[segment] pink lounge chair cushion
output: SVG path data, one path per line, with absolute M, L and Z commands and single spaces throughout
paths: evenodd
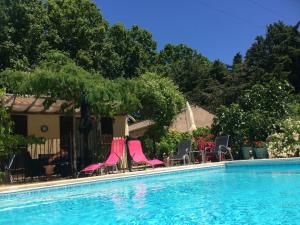
M 160 165 L 164 164 L 164 162 L 157 159 L 152 159 L 154 160 L 148 160 L 147 163 L 151 165 Z
M 84 168 L 81 172 L 90 172 L 95 170 L 104 166 L 111 166 L 117 164 L 122 157 L 124 152 L 125 146 L 125 139 L 123 138 L 114 138 L 112 141 L 110 154 L 107 160 L 103 163 L 98 163 L 92 164 Z
M 149 160 L 148 160 L 144 154 L 142 149 L 141 142 L 137 140 L 132 140 L 128 142 L 128 144 L 129 152 L 134 162 L 141 163 L 146 163 L 152 166 L 156 165 L 160 165 L 165 163 L 157 159 Z
M 86 167 L 81 171 L 83 172 L 90 172 L 94 170 L 98 169 L 104 166 L 104 163 L 95 163 L 97 164 L 92 164 Z
M 117 139 L 113 139 L 111 147 L 111 151 L 109 156 L 107 160 L 103 163 L 107 166 L 109 166 L 117 164 L 122 157 L 124 153 L 125 145 L 125 139 L 123 138 L 115 138 Z

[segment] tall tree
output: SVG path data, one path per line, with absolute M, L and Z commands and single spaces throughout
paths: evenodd
M 192 102 L 196 103 L 204 107 L 209 110 L 214 112 L 218 106 L 226 103 L 226 98 L 225 97 L 227 93 L 226 86 L 230 78 L 229 73 L 225 64 L 218 60 L 216 60 L 206 69 L 200 78 L 195 88 L 189 92 L 188 91 L 189 97 L 187 98 L 192 99 Z
M 106 77 L 112 79 L 119 77 L 132 78 L 140 75 L 145 72 L 153 65 L 156 53 L 156 43 L 153 39 L 151 33 L 137 26 L 134 26 L 129 29 L 126 29 L 123 24 L 114 24 L 108 31 L 105 40 L 105 44 L 101 52 L 102 53 L 101 64 L 101 73 Z
M 283 80 L 288 79 L 296 89 L 296 91 L 300 91 L 300 41 L 299 22 L 294 26 L 290 26 L 286 25 L 282 22 L 278 22 L 268 26 L 266 37 L 258 36 L 253 44 L 246 54 L 246 63 L 248 72 L 252 78 L 252 82 L 267 82 L 273 79 Z
M 49 22 L 47 26 L 47 39 L 51 47 L 58 50 L 68 52 L 71 58 L 75 60 L 79 65 L 89 70 L 91 69 L 98 70 L 100 66 L 101 50 L 103 47 L 103 41 L 109 24 L 105 21 L 96 5 L 89 0 L 47 0 L 47 6 Z
M 159 53 L 157 63 L 152 69 L 170 78 L 179 86 L 179 90 L 183 92 L 190 102 L 197 103 L 201 102 L 195 92 L 198 92 L 198 88 L 203 86 L 205 80 L 211 63 L 207 58 L 198 53 L 194 50 L 182 44 L 176 45 L 167 44 Z
M 27 69 L 37 61 L 40 55 L 47 47 L 47 43 L 45 37 L 45 28 L 47 21 L 47 13 L 43 0 L 4 0 L 0 2 L 0 70 L 10 67 L 10 68 Z
M 229 78 L 226 82 L 226 89 L 224 97 L 225 101 L 225 105 L 228 105 L 232 103 L 237 102 L 243 90 L 247 89 L 249 86 L 249 82 L 248 75 L 246 72 L 246 68 L 243 59 L 242 54 L 238 53 L 234 56 L 233 61 L 233 63 L 229 71 Z

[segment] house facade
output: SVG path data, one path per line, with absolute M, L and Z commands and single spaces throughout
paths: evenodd
M 46 108 L 44 107 L 45 99 L 31 96 L 20 96 L 6 95 L 4 99 L 5 106 L 10 108 L 10 112 L 11 118 L 14 123 L 14 133 L 26 136 L 34 135 L 36 137 L 42 137 L 46 141 L 42 144 L 35 144 L 26 147 L 32 159 L 39 159 L 59 153 L 62 148 L 67 149 L 72 161 L 80 168 L 82 163 L 81 159 L 88 157 L 90 162 L 94 162 L 106 157 L 113 137 L 124 137 L 127 120 L 125 115 L 117 115 L 113 118 L 92 116 L 92 128 L 88 136 L 88 153 L 84 148 L 83 137 L 79 131 L 80 119 L 80 110 L 76 108 L 74 113 L 68 113 L 73 106 L 72 103 L 62 100 L 58 100 Z

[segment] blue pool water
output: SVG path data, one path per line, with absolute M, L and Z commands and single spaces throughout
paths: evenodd
M 6 195 L 0 195 L 0 225 L 21 225 L 37 225 L 60 224 L 66 225 L 111 224 L 290 224 L 300 224 L 300 165 L 282 165 L 277 166 L 221 167 L 209 170 L 201 170 L 197 169 L 180 173 L 173 173 L 157 176 L 153 176 L 109 182 L 100 182 L 87 185 L 80 185 L 56 189 L 41 190 L 36 192 L 28 192 Z

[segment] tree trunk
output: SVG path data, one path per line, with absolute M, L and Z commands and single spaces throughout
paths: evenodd
M 90 118 L 89 106 L 88 102 L 84 99 L 81 104 L 81 114 L 79 130 L 80 132 L 83 136 L 83 151 L 81 163 L 82 164 L 81 167 L 84 168 L 89 162 L 88 154 L 89 150 L 88 141 L 89 132 L 90 132 L 92 128 L 92 124 Z
M 73 129 L 72 146 L 72 157 L 71 161 L 72 165 L 71 164 L 72 168 L 72 173 L 74 176 L 77 172 L 77 154 L 76 137 L 76 121 L 75 112 L 73 115 Z

